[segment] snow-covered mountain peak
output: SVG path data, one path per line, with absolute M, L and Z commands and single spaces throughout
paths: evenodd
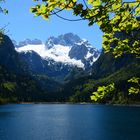
M 86 39 L 82 39 L 78 36 L 71 33 L 66 33 L 68 34 L 61 35 L 57 37 L 51 37 L 47 40 L 45 44 L 26 44 L 23 46 L 18 47 L 15 49 L 19 52 L 22 52 L 33 51 L 39 54 L 43 59 L 48 60 L 52 60 L 56 62 L 59 62 L 70 65 L 75 65 L 79 67 L 86 68 L 90 67 L 98 58 L 100 54 L 100 52 L 89 43 Z

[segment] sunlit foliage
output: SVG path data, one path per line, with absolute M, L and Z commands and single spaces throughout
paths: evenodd
M 3 87 L 8 90 L 12 92 L 14 91 L 16 87 L 16 83 L 14 82 L 6 82 L 2 84 Z
M 133 87 L 132 85 L 128 90 L 130 95 L 132 94 L 135 95 L 140 94 L 140 78 L 136 77 L 133 77 L 127 81 L 130 83 L 133 83 Z
M 98 91 L 91 93 L 94 95 L 91 96 L 91 100 L 95 101 L 95 102 L 103 99 L 103 97 L 104 99 L 106 95 L 107 96 L 109 94 L 113 93 L 115 90 L 115 86 L 113 82 L 112 84 L 110 84 L 106 86 L 99 86 L 97 90 Z

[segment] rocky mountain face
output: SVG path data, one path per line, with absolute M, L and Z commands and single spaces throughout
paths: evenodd
M 53 36 L 48 39 L 45 44 L 48 49 L 52 48 L 54 45 L 59 45 L 57 44 L 64 46 L 73 46 L 73 45 L 82 41 L 82 39 L 78 36 L 72 33 L 66 33 L 68 34 L 61 35 L 57 37 L 53 37 Z
M 68 34 L 61 35 L 57 37 L 51 37 L 43 44 L 41 41 L 36 39 L 32 41 L 28 39 L 19 43 L 19 44 L 15 46 L 17 51 L 25 62 L 28 64 L 30 71 L 34 72 L 38 74 L 46 74 L 50 77 L 59 77 L 63 78 L 71 72 L 73 68 L 80 68 L 84 70 L 89 71 L 92 67 L 93 63 L 97 60 L 100 54 L 100 51 L 99 51 L 90 44 L 87 40 L 83 39 L 82 39 L 78 36 L 71 33 L 66 33 Z
M 45 44 L 45 45 L 47 49 L 48 50 L 54 54 L 59 56 L 60 55 L 57 51 L 55 52 L 52 50 L 55 49 L 55 50 L 60 48 L 61 53 L 62 52 L 64 52 L 65 56 L 63 55 L 65 58 L 65 63 L 73 64 L 74 65 L 78 65 L 76 66 L 84 68 L 86 69 L 90 69 L 90 67 L 98 58 L 100 54 L 100 52 L 90 44 L 87 40 L 83 39 L 82 39 L 78 36 L 71 33 L 66 33 L 68 34 L 61 35 L 56 38 L 57 37 L 50 37 Z M 64 61 L 60 60 L 61 61 L 63 62 Z M 66 48 L 63 48 L 64 47 Z M 53 51 L 50 51 L 51 50 Z

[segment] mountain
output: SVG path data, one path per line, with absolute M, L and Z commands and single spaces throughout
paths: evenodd
M 29 71 L 33 74 L 46 75 L 49 77 L 50 77 L 60 82 L 61 81 L 63 81 L 66 75 L 68 75 L 74 67 L 70 65 L 61 63 L 62 62 L 55 62 L 55 61 L 51 59 L 46 59 L 48 60 L 42 59 L 42 57 L 40 55 L 33 51 L 26 51 L 28 52 L 23 52 L 19 53 L 20 56 L 28 66 Z
M 3 41 L 0 45 L 0 105 L 1 103 L 12 102 L 18 102 L 25 101 L 23 102 L 32 101 L 49 101 L 48 97 L 52 94 L 50 93 L 57 93 L 60 89 L 61 91 L 61 85 L 46 75 L 39 75 L 34 73 L 34 74 L 30 72 L 30 68 L 28 64 L 26 62 L 21 56 L 15 49 L 13 44 L 11 40 L 8 36 L 4 35 L 3 37 Z
M 27 40 L 24 41 L 26 42 L 20 42 L 17 48 L 15 49 L 19 52 L 26 52 L 30 51 L 30 53 L 35 52 L 42 57 L 42 59 L 49 61 L 51 60 L 55 62 L 61 63 L 65 65 L 77 66 L 78 67 L 83 68 L 87 70 L 91 67 L 93 63 L 97 60 L 100 54 L 100 52 L 91 45 L 87 40 L 83 39 L 82 39 L 78 36 L 71 33 L 66 33 L 68 34 L 61 35 L 57 37 L 51 37 L 47 40 L 45 44 L 42 43 L 38 41 L 39 44 L 31 43 L 35 41 Z

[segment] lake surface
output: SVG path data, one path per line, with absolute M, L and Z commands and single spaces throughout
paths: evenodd
M 79 105 L 57 104 L 24 104 L 20 105 L 4 105 L 0 106 L 0 140 L 140 140 L 140 107 L 109 106 L 99 105 Z

